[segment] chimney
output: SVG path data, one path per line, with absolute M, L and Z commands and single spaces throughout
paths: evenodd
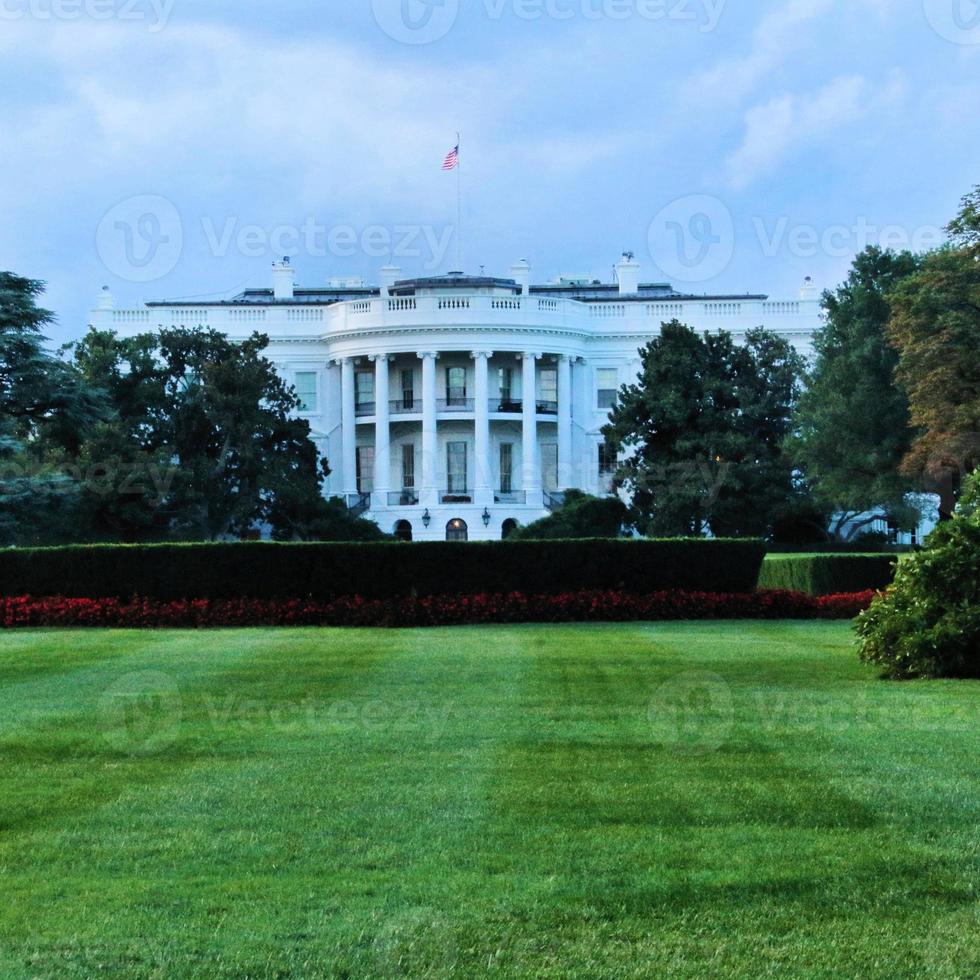
M 108 285 L 102 287 L 99 297 L 97 309 L 101 311 L 107 311 L 115 309 L 114 297 Z
M 800 291 L 800 299 L 806 301 L 815 301 L 819 299 L 819 291 L 810 276 L 807 276 Z
M 619 287 L 620 295 L 636 295 L 639 290 L 639 279 L 640 265 L 635 261 L 633 252 L 625 252 L 616 267 L 616 271 Z
M 290 300 L 294 298 L 294 271 L 290 264 L 290 259 L 288 255 L 281 261 L 273 264 L 273 279 L 274 299 L 279 300 Z
M 388 264 L 381 268 L 380 275 L 381 295 L 385 296 L 389 295 L 391 289 L 402 276 L 402 270 L 400 267 Z
M 521 295 L 527 295 L 529 291 L 531 276 L 531 265 L 526 259 L 522 259 L 513 265 L 510 270 L 512 279 L 517 283 L 521 290 Z

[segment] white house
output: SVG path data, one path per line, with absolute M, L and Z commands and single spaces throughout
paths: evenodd
M 808 357 L 812 335 L 821 323 L 818 292 L 808 280 L 798 298 L 774 300 L 764 295 L 688 296 L 662 283 L 640 283 L 640 266 L 627 254 L 617 265 L 617 284 L 573 278 L 532 286 L 530 265 L 524 260 L 511 268 L 509 279 L 459 274 L 404 280 L 398 268 L 383 267 L 379 288 L 354 280 L 332 280 L 322 287 L 297 288 L 288 258 L 274 265 L 272 289 L 249 289 L 228 302 L 153 302 L 140 309 L 117 309 L 106 289 L 91 325 L 126 335 L 172 326 L 208 326 L 239 340 L 257 330 L 270 336 L 269 356 L 297 391 L 319 447 L 334 469 L 327 489 L 386 530 L 419 540 L 500 539 L 514 526 L 544 517 L 570 487 L 596 494 L 607 491 L 611 464 L 600 432 L 620 385 L 635 380 L 640 365 L 638 350 L 659 333 L 662 322 L 676 318 L 701 331 L 728 330 L 738 338 L 761 325 L 789 339 Z

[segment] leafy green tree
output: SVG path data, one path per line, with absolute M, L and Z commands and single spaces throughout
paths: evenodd
M 544 518 L 514 532 L 508 539 L 512 541 L 529 540 L 560 539 L 613 538 L 621 536 L 629 518 L 628 507 L 617 497 L 595 497 L 576 490 L 570 490 L 565 493 L 564 504 L 548 517 Z
M 908 398 L 894 378 L 899 356 L 887 343 L 886 329 L 891 312 L 888 294 L 918 269 L 919 261 L 909 252 L 898 254 L 872 246 L 857 256 L 845 283 L 822 298 L 827 321 L 814 337 L 817 360 L 795 412 L 795 432 L 788 447 L 812 488 L 815 500 L 835 515 L 831 533 L 838 539 L 852 538 L 873 522 L 882 518 L 906 528 L 917 525 L 920 514 L 906 502 L 914 482 L 899 469 L 912 444 Z
M 897 285 L 891 296 L 892 315 L 888 325 L 888 339 L 900 355 L 896 377 L 908 393 L 912 424 L 919 431 L 903 463 L 906 473 L 937 479 L 945 472 L 970 473 L 980 462 L 980 257 L 980 187 L 965 199 L 960 213 L 948 226 L 951 244 L 926 256 L 917 272 Z M 945 506 L 948 513 L 952 502 L 947 500 Z
M 322 482 L 328 471 L 325 461 L 320 460 L 306 421 L 295 417 L 296 394 L 280 378 L 263 354 L 269 339 L 256 333 L 240 344 L 213 330 L 179 328 L 120 339 L 111 332 L 91 331 L 74 349 L 74 362 L 85 378 L 101 380 L 115 412 L 84 449 L 90 458 L 102 458 L 115 479 L 128 473 L 124 486 L 109 480 L 95 518 L 102 526 L 118 528 L 126 538 L 164 533 L 184 539 L 212 539 L 246 534 L 257 526 L 275 520 L 280 530 L 288 526 L 288 514 L 315 511 L 321 499 Z
M 980 470 L 967 479 L 956 515 L 942 524 L 926 539 L 923 551 L 900 563 L 893 586 L 876 600 L 858 621 L 862 660 L 880 666 L 888 677 L 899 679 L 928 677 L 980 678 Z
M 97 387 L 86 384 L 80 373 L 47 350 L 44 329 L 53 322 L 53 314 L 36 304 L 45 284 L 7 272 L 0 272 L 0 545 L 26 545 L 86 540 L 87 529 L 78 512 L 85 491 L 74 467 L 69 466 L 83 441 L 106 409 Z
M 699 535 L 709 531 L 719 536 L 769 534 L 778 510 L 795 496 L 792 467 L 782 449 L 805 365 L 790 343 L 763 329 L 752 330 L 739 346 L 728 332 L 701 335 L 677 320 L 664 324 L 660 335 L 640 351 L 642 366 L 638 382 L 624 387 L 604 433 L 612 449 L 622 457 L 613 482 L 631 497 L 634 524 L 646 535 Z

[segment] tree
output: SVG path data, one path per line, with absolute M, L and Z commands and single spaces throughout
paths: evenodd
M 980 470 L 966 479 L 960 504 L 951 519 L 939 525 L 926 540 L 923 551 L 900 563 L 893 586 L 877 599 L 858 621 L 862 660 L 882 667 L 886 676 L 898 679 L 927 677 L 980 678 Z
M 750 331 L 744 344 L 738 346 L 728 332 L 700 335 L 677 320 L 664 324 L 660 335 L 640 351 L 642 366 L 638 382 L 624 387 L 604 433 L 612 450 L 622 457 L 613 482 L 630 495 L 635 525 L 647 535 L 751 535 L 768 534 L 778 509 L 794 496 L 792 468 L 781 447 L 789 431 L 791 411 L 798 396 L 804 362 L 788 342 L 763 329 Z
M 964 199 L 960 214 L 949 224 L 950 244 L 926 256 L 917 272 L 897 285 L 891 296 L 892 314 L 887 327 L 888 339 L 900 356 L 896 376 L 908 393 L 912 423 L 919 431 L 903 463 L 904 472 L 937 480 L 946 472 L 958 475 L 971 472 L 980 462 L 980 255 L 980 187 Z M 948 498 L 943 505 L 947 517 L 953 506 Z
M 919 268 L 919 261 L 908 252 L 898 254 L 872 246 L 857 256 L 845 283 L 822 298 L 827 322 L 813 337 L 817 361 L 795 412 L 795 432 L 788 447 L 812 488 L 815 500 L 834 514 L 832 533 L 837 539 L 854 537 L 871 523 L 882 518 L 903 527 L 916 526 L 920 514 L 906 502 L 914 483 L 899 468 L 912 443 L 908 398 L 894 379 L 899 357 L 887 342 L 886 329 L 891 312 L 888 294 Z
M 97 387 L 86 385 L 80 373 L 45 349 L 44 328 L 53 322 L 53 314 L 36 304 L 45 284 L 7 272 L 0 272 L 0 545 L 42 544 L 85 539 L 85 529 L 77 514 L 84 488 L 71 467 L 66 465 L 106 409 Z
M 617 497 L 595 497 L 576 490 L 570 490 L 565 493 L 564 504 L 551 515 L 514 532 L 508 539 L 512 541 L 527 540 L 560 539 L 614 538 L 620 537 L 629 519 L 628 507 Z
M 259 333 L 238 344 L 213 330 L 179 328 L 122 339 L 110 332 L 91 331 L 73 350 L 75 363 L 85 378 L 102 380 L 114 411 L 111 419 L 100 427 L 82 453 L 87 458 L 100 458 L 115 477 L 128 473 L 125 485 L 110 482 L 94 517 L 103 526 L 114 527 L 128 539 L 160 533 L 187 539 L 212 539 L 244 534 L 275 517 L 281 525 L 290 511 L 315 509 L 321 499 L 322 482 L 329 470 L 319 457 L 307 422 L 294 416 L 297 398 L 262 354 L 269 340 Z

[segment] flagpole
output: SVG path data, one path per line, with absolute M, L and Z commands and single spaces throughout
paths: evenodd
M 461 205 L 461 162 L 460 143 L 460 135 L 457 131 L 457 217 L 456 240 L 456 247 L 457 269 L 462 273 L 462 240 L 461 217 L 462 210 Z

